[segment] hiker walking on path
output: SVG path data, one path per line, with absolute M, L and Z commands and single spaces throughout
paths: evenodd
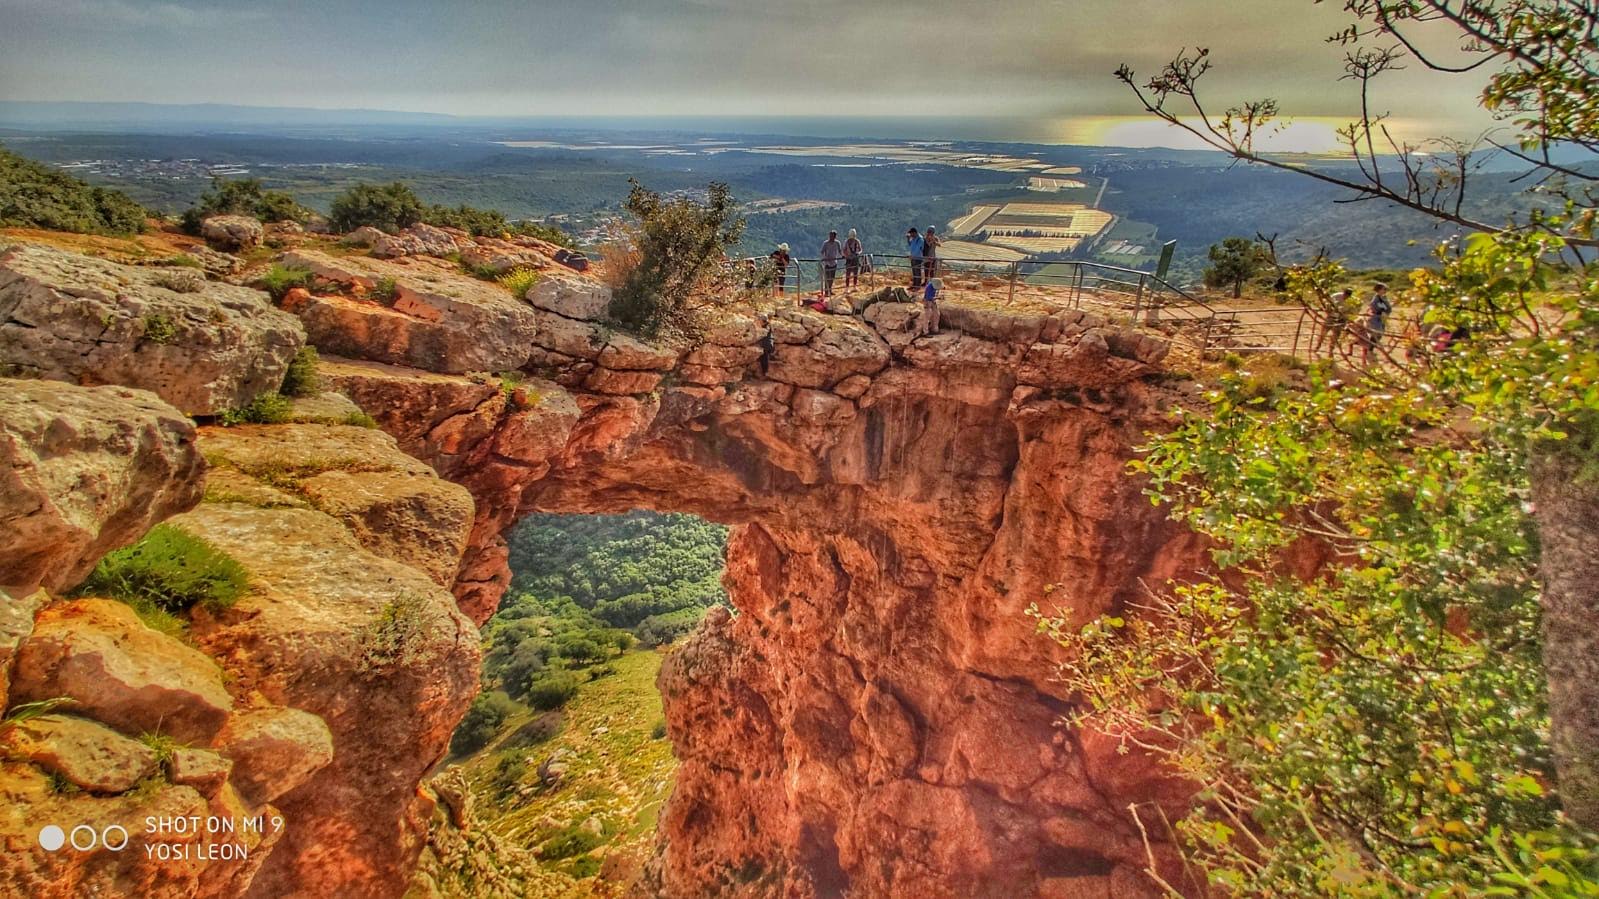
M 1362 337 L 1362 364 L 1369 364 L 1372 352 L 1381 345 L 1386 330 L 1388 318 L 1394 308 L 1388 296 L 1388 287 L 1386 283 L 1378 282 L 1374 287 L 1374 293 L 1366 308 L 1367 316 Z
M 941 296 L 943 285 L 942 279 L 935 277 L 927 280 L 923 296 L 923 311 L 921 333 L 925 335 L 939 332 L 940 314 L 938 303 Z
M 942 240 L 935 235 L 935 230 L 933 226 L 927 226 L 923 240 L 924 244 L 924 259 L 923 266 L 924 278 L 933 279 L 937 269 L 937 248 L 942 244 Z
M 843 246 L 845 265 L 845 289 L 858 286 L 863 252 L 863 246 L 858 237 L 855 229 L 850 229 Z
M 840 242 L 836 231 L 829 231 L 828 238 L 821 247 L 820 255 L 823 277 L 823 296 L 831 296 L 833 292 L 833 285 L 837 274 L 839 263 L 845 258 L 845 251 L 843 246 Z
M 926 243 L 914 227 L 907 232 L 907 255 L 910 259 L 911 273 L 911 288 L 918 288 L 922 286 L 923 280 L 923 259 Z
M 776 291 L 779 295 L 785 292 L 787 269 L 792 260 L 788 243 L 780 243 L 770 255 L 775 273 L 775 281 Z

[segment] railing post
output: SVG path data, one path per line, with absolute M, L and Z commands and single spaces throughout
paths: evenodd
M 1298 359 L 1298 348 L 1303 327 L 1305 314 L 1302 309 L 1296 324 L 1296 328 L 1293 340 L 1292 349 L 1292 354 L 1294 358 Z
M 1010 267 L 1007 304 L 1014 304 L 1014 299 L 1015 287 L 1019 272 L 1019 262 L 1013 262 Z

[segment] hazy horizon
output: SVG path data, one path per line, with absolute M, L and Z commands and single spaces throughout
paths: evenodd
M 1343 50 L 1325 39 L 1346 21 L 1337 4 L 1284 4 L 1282 0 L 1089 0 L 1035 0 L 979 10 L 947 0 L 858 4 L 829 0 L 795 3 L 659 0 L 646 8 L 624 0 L 485 0 L 465 8 L 402 0 L 310 4 L 308 0 L 0 0 L 0 99 L 39 102 L 194 104 L 388 111 L 508 120 L 532 117 L 769 117 L 789 122 L 808 119 L 1028 123 L 960 138 L 1099 145 L 1192 147 L 1195 143 L 1148 120 L 1132 93 L 1111 75 L 1124 62 L 1146 78 L 1182 47 L 1210 46 L 1216 67 L 1208 79 L 1213 108 L 1274 95 L 1294 123 L 1273 149 L 1321 152 L 1360 105 L 1353 85 L 1339 81 Z M 1493 124 L 1476 105 L 1479 79 L 1444 76 L 1411 65 L 1382 84 L 1378 101 L 1403 139 L 1475 135 Z

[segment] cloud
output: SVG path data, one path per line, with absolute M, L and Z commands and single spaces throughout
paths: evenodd
M 195 5 L 173 2 L 130 2 L 126 0 L 0 0 L 0 15 L 10 14 L 44 16 L 63 27 L 87 29 L 115 27 L 137 27 L 161 29 L 197 29 L 263 21 L 268 17 L 267 11 L 254 7 L 235 7 L 208 5 Z

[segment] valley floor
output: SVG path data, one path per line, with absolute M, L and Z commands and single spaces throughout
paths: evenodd
M 476 798 L 479 817 L 501 840 L 540 852 L 540 865 L 580 879 L 577 896 L 619 897 L 640 872 L 649 854 L 659 808 L 671 790 L 676 764 L 662 727 L 662 701 L 654 683 L 664 652 L 641 649 L 625 653 L 610 662 L 616 673 L 585 683 L 560 712 L 523 714 L 507 722 L 501 738 L 462 763 Z M 562 717 L 559 733 L 541 742 L 530 742 L 523 729 L 540 717 L 557 714 Z M 566 768 L 555 786 L 541 785 L 539 764 L 549 760 Z

